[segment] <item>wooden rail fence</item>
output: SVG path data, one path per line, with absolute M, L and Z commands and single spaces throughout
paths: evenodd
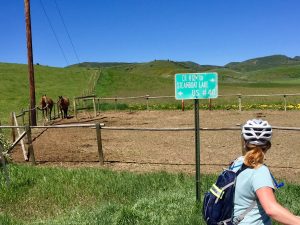
M 92 101 L 93 116 L 96 117 L 100 111 L 100 101 L 112 101 L 114 104 L 115 111 L 117 111 L 117 106 L 120 101 L 125 100 L 134 100 L 141 99 L 145 100 L 146 108 L 148 111 L 150 108 L 149 101 L 153 99 L 171 99 L 175 100 L 175 96 L 152 96 L 148 95 L 129 97 L 98 97 L 95 95 L 86 95 L 88 96 L 73 97 L 73 108 L 74 116 L 77 118 L 78 111 L 83 110 L 89 110 L 92 108 L 85 102 Z M 218 98 L 231 98 L 233 97 L 237 99 L 238 110 L 241 112 L 243 109 L 243 99 L 251 98 L 256 97 L 281 97 L 282 99 L 284 111 L 287 111 L 288 105 L 287 98 L 293 96 L 300 96 L 300 93 L 288 94 L 281 93 L 283 94 L 255 94 L 251 95 L 237 94 L 219 95 Z M 20 113 L 15 115 L 16 119 L 21 117 L 22 121 L 22 124 L 25 125 L 25 121 L 29 121 L 31 109 L 21 109 Z M 56 109 L 56 104 L 54 104 L 53 113 L 54 111 L 54 118 L 59 118 L 59 110 Z M 211 111 L 213 99 L 208 99 L 208 107 Z M 39 121 L 39 113 L 42 109 L 38 107 L 35 107 L 37 110 L 37 121 Z M 182 100 L 181 106 L 184 111 L 184 101 Z M 13 124 L 14 116 L 11 116 L 12 120 L 11 126 Z M 43 123 L 45 124 L 45 118 L 42 118 Z M 83 106 L 79 107 L 81 101 Z M 28 116 L 25 114 L 28 113 Z M 47 120 L 49 121 L 49 117 Z
M 75 117 L 77 117 L 77 114 L 78 110 L 88 109 L 88 107 L 86 107 L 78 108 L 78 103 L 81 99 L 85 105 L 85 101 L 92 101 L 94 113 L 95 117 L 97 115 L 97 111 L 99 111 L 99 102 L 102 101 L 110 101 L 114 102 L 115 108 L 116 111 L 117 109 L 117 105 L 120 100 L 124 100 L 143 99 L 146 101 L 146 107 L 148 111 L 149 109 L 149 100 L 154 99 L 163 99 L 167 98 L 171 99 L 175 99 L 175 96 L 152 96 L 148 95 L 131 97 L 97 97 L 94 95 L 89 95 L 91 96 L 87 96 L 75 97 L 73 101 L 73 105 Z M 283 101 L 284 109 L 284 111 L 287 111 L 287 97 L 292 96 L 300 96 L 300 93 L 297 93 L 293 94 L 272 94 L 266 95 L 268 94 L 252 95 L 235 94 L 223 95 L 219 95 L 218 98 L 223 98 L 234 97 L 237 99 L 238 109 L 240 111 L 242 111 L 243 104 L 242 103 L 242 99 L 257 97 L 282 97 Z M 213 108 L 212 107 L 212 99 L 209 99 L 209 109 Z M 182 104 L 182 107 L 184 107 L 184 104 Z M 98 106 L 97 108 L 96 103 L 96 101 Z
M 0 130 L 5 128 L 10 129 L 16 129 L 21 128 L 25 130 L 24 132 L 19 134 L 19 136 L 13 143 L 5 153 L 9 154 L 16 145 L 26 136 L 27 138 L 26 142 L 27 146 L 26 155 L 27 157 L 24 156 L 25 161 L 30 161 L 34 166 L 36 163 L 32 142 L 31 131 L 32 129 L 41 128 L 51 129 L 60 128 L 94 128 L 96 131 L 96 138 L 100 165 L 104 165 L 104 156 L 103 151 L 101 134 L 101 130 L 116 130 L 139 131 L 172 131 L 176 132 L 181 131 L 194 131 L 195 129 L 194 127 L 174 128 L 150 128 L 128 127 L 107 127 L 102 123 L 93 123 L 89 124 L 72 124 L 58 125 L 36 126 L 21 126 L 1 125 Z M 201 131 L 218 131 L 237 130 L 241 130 L 241 126 L 242 125 L 238 124 L 234 127 L 207 128 L 200 128 Z M 296 131 L 300 131 L 300 127 L 282 127 L 274 126 L 271 128 L 279 130 Z M 4 149 L 0 149 L 0 159 L 3 166 L 3 156 L 1 155 Z

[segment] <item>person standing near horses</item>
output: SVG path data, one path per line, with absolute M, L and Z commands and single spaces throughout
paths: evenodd
M 233 220 L 234 224 L 245 225 L 271 225 L 272 223 L 271 218 L 283 224 L 292 225 L 300 225 L 300 217 L 293 215 L 290 211 L 279 204 L 276 199 L 274 193 L 275 187 L 273 178 L 268 168 L 264 163 L 265 155 L 271 147 L 272 127 L 268 122 L 260 119 L 254 119 L 252 120 L 248 120 L 242 129 L 242 134 L 244 142 L 245 155 L 237 159 L 234 163 L 233 167 L 246 166 L 247 168 L 241 172 L 237 178 L 234 201 L 234 218 Z

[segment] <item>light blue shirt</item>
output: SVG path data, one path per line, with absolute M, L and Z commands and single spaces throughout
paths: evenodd
M 239 174 L 237 178 L 236 185 L 234 203 L 234 217 L 236 217 L 244 212 L 251 205 L 253 201 L 256 201 L 257 203 L 251 211 L 247 213 L 245 217 L 238 225 L 271 225 L 272 223 L 270 217 L 266 214 L 258 200 L 256 196 L 256 191 L 263 187 L 269 187 L 274 189 L 274 184 L 269 170 L 264 164 L 258 168 L 254 169 L 248 168 Z M 235 165 L 243 163 L 243 157 L 240 157 L 235 163 Z

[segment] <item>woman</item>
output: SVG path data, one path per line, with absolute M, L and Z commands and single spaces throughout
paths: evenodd
M 245 155 L 236 160 L 234 164 L 236 168 L 237 166 L 243 164 L 247 166 L 247 168 L 241 172 L 237 178 L 236 185 L 234 203 L 234 223 L 241 225 L 268 225 L 272 224 L 271 218 L 283 224 L 300 225 L 300 217 L 295 216 L 288 210 L 279 204 L 276 200 L 274 193 L 275 188 L 273 183 L 273 179 L 267 166 L 264 165 L 264 154 L 270 149 L 271 145 L 272 128 L 267 121 L 264 121 L 260 119 L 249 120 L 243 127 L 242 132 L 244 143 Z

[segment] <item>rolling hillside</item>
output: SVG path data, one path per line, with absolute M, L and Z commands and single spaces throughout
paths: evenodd
M 178 62 L 167 60 L 157 60 L 146 63 L 86 63 L 76 64 L 70 67 L 76 67 L 99 68 L 104 71 L 107 70 L 111 72 L 126 74 L 138 74 L 142 76 L 146 75 L 149 76 L 161 76 L 165 77 L 172 76 L 177 73 L 184 72 L 200 72 L 211 71 L 218 72 L 219 76 L 219 81 L 226 83 L 255 82 L 259 83 L 263 82 L 288 83 L 298 82 L 300 78 L 300 57 L 298 56 L 292 58 L 282 55 L 272 55 L 274 56 L 269 56 L 251 59 L 241 62 L 235 62 L 229 63 L 224 66 L 206 65 L 202 65 L 192 62 Z
M 41 66 L 35 66 L 35 76 L 36 98 L 36 103 L 39 104 L 40 98 L 44 93 L 56 101 L 59 95 L 68 96 L 66 97 L 72 98 L 81 94 L 88 86 L 90 75 L 93 70 L 87 70 L 83 68 L 60 68 Z M 9 121 L 9 116 L 12 111 L 19 113 L 22 108 L 28 109 L 29 101 L 29 86 L 27 65 L 3 63 L 0 63 L 0 78 L 1 82 L 0 87 L 0 119 L 3 123 Z
M 127 63 L 123 62 L 117 63 L 112 62 L 98 63 L 84 63 L 78 64 L 65 68 L 59 68 L 35 65 L 36 101 L 38 105 L 41 94 L 46 94 L 56 100 L 59 95 L 67 96 L 71 98 L 81 95 L 88 88 L 90 80 L 95 71 L 102 71 L 96 87 L 95 92 L 98 97 L 110 97 L 143 96 L 147 94 L 151 96 L 174 96 L 174 74 L 179 73 L 212 72 L 217 72 L 219 76 L 219 95 L 233 94 L 242 93 L 240 94 L 298 93 L 300 89 L 300 57 L 289 58 L 288 56 L 276 55 L 247 60 L 243 62 L 230 63 L 224 66 L 206 65 L 202 65 L 192 62 L 177 62 L 169 60 L 155 60 L 150 62 L 140 63 Z M 1 95 L 0 102 L 0 118 L 2 122 L 7 122 L 9 117 L 10 112 L 14 111 L 18 112 L 22 108 L 28 108 L 29 96 L 27 65 L 0 63 L 0 77 L 1 81 L 0 90 Z
M 298 56 L 292 58 L 282 55 L 273 55 L 271 56 L 261 57 L 248 60 L 241 62 L 233 62 L 225 65 L 226 68 L 229 68 L 233 70 L 247 72 L 259 70 L 268 69 L 276 67 L 294 65 L 300 65 L 300 57 Z
M 97 87 L 96 92 L 98 96 L 133 96 L 149 94 L 152 95 L 174 95 L 174 74 L 178 73 L 211 72 L 217 72 L 219 76 L 219 94 L 247 93 L 267 93 L 271 90 L 272 93 L 293 93 L 298 92 L 300 85 L 300 65 L 298 60 L 293 60 L 285 64 L 275 56 L 256 59 L 259 66 L 250 64 L 248 61 L 237 63 L 233 66 L 227 66 L 223 67 L 217 66 L 201 66 L 197 64 L 189 62 L 179 62 L 158 60 L 147 63 L 140 63 L 124 65 L 119 65 L 114 67 L 102 68 L 103 72 Z M 259 90 L 252 91 L 257 87 Z

